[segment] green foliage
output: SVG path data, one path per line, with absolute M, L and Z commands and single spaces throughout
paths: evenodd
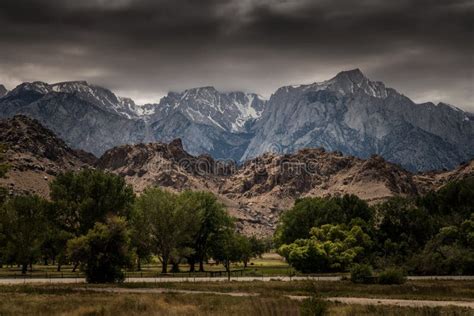
M 8 200 L 0 209 L 0 259 L 6 262 L 13 262 L 22 265 L 22 272 L 26 274 L 27 266 L 39 258 L 42 244 L 45 237 L 46 229 L 45 211 L 47 208 L 47 202 L 38 196 L 17 196 Z
M 293 208 L 283 213 L 280 219 L 279 225 L 275 234 L 275 241 L 278 246 L 291 243 L 298 239 L 308 238 L 311 227 L 318 227 L 325 224 L 348 224 L 353 220 L 357 218 L 361 219 L 365 222 L 371 221 L 373 216 L 372 209 L 363 201 L 353 195 L 344 195 L 343 197 L 325 198 L 305 198 L 297 200 Z
M 185 246 L 190 243 L 191 237 L 190 232 L 194 232 L 196 223 L 193 220 L 193 218 L 188 216 L 188 209 L 186 204 L 181 202 L 178 195 L 174 193 L 156 188 L 146 189 L 136 201 L 135 206 L 138 212 L 145 213 L 148 219 L 142 229 L 150 235 L 152 248 L 155 253 L 160 256 L 162 263 L 162 272 L 167 273 L 168 264 L 172 261 L 177 261 L 182 257 L 189 254 L 189 249 Z
M 242 260 L 244 248 L 241 237 L 231 228 L 226 228 L 217 235 L 215 237 L 212 241 L 210 251 L 212 258 L 224 265 L 226 271 L 230 271 L 230 264 L 233 262 L 238 262 Z
M 301 306 L 300 315 L 305 316 L 323 316 L 328 314 L 328 306 L 329 306 L 328 302 L 320 298 L 312 296 L 313 297 L 308 298 L 303 301 Z
M 451 182 L 435 192 L 431 192 L 420 198 L 418 202 L 419 206 L 428 209 L 433 216 L 436 216 L 442 225 L 455 225 L 460 223 L 474 213 L 474 177 L 470 177 L 463 180 Z
M 186 216 L 190 223 L 188 232 L 190 236 L 189 242 L 187 246 L 192 249 L 187 258 L 190 265 L 190 270 L 194 272 L 194 264 L 198 262 L 200 265 L 200 270 L 203 271 L 203 263 L 208 253 L 211 240 L 223 230 L 232 227 L 233 223 L 231 217 L 229 216 L 222 203 L 218 202 L 216 196 L 210 192 L 186 191 L 179 196 L 179 203 L 185 210 Z
M 378 283 L 381 284 L 391 285 L 392 284 L 402 284 L 406 282 L 406 277 L 404 271 L 400 269 L 396 268 L 387 268 L 387 269 L 381 272 L 378 276 Z
M 285 244 L 279 248 L 279 252 L 293 267 L 302 272 L 307 273 L 314 272 L 343 271 L 353 263 L 361 260 L 363 255 L 371 246 L 372 242 L 369 236 L 358 226 L 353 226 L 349 228 L 345 225 L 337 225 L 328 224 L 312 228 L 310 234 L 312 236 L 308 239 L 299 239 L 289 245 Z
M 126 184 L 123 178 L 117 175 L 97 170 L 88 169 L 76 173 L 70 172 L 62 174 L 53 180 L 50 186 L 51 192 L 50 194 L 55 206 L 53 210 L 55 213 L 51 215 L 63 229 L 75 234 L 76 236 L 87 233 L 89 229 L 93 228 L 96 222 L 104 222 L 107 217 L 113 215 L 129 217 L 134 199 L 134 194 L 132 188 Z
M 377 213 L 381 219 L 380 223 L 377 230 L 377 240 L 380 250 L 385 257 L 389 257 L 394 264 L 399 264 L 404 262 L 406 257 L 411 255 L 421 250 L 423 246 L 433 235 L 435 231 L 435 225 L 433 219 L 428 210 L 416 206 L 411 200 L 398 197 L 389 199 L 389 200 L 377 206 Z
M 123 268 L 131 265 L 130 240 L 126 219 L 114 216 L 107 218 L 106 223 L 96 223 L 94 227 L 85 235 L 73 239 L 68 242 L 68 252 L 71 258 L 81 263 L 81 269 L 85 272 L 88 283 L 103 283 L 120 282 L 124 280 Z
M 411 262 L 416 273 L 427 274 L 444 274 L 459 275 L 466 274 L 470 275 L 474 274 L 474 213 L 470 219 L 463 221 L 459 227 L 455 226 L 449 226 L 441 228 L 438 233 L 428 242 L 421 253 L 416 255 Z
M 371 266 L 367 264 L 354 264 L 351 268 L 350 272 L 351 274 L 351 281 L 354 283 L 360 283 L 365 284 L 374 282 L 373 281 L 373 271 Z
M 408 272 L 420 274 L 474 274 L 474 214 L 474 177 L 472 177 L 460 181 L 449 183 L 438 191 L 429 193 L 416 199 L 397 197 L 388 200 L 371 208 L 353 196 L 345 196 L 341 198 L 307 198 L 298 200 L 293 208 L 283 214 L 274 237 L 276 244 L 280 246 L 278 251 L 297 269 L 303 272 L 316 272 L 345 270 L 353 262 L 370 263 L 379 268 L 383 268 L 395 265 L 401 267 Z M 354 229 L 349 236 L 347 231 Z M 352 235 L 354 242 L 350 243 Z

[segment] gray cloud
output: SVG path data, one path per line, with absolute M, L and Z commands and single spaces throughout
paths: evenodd
M 359 67 L 372 79 L 381 80 L 417 101 L 444 101 L 474 112 L 474 52 L 473 41 L 474 1 L 458 0 L 385 0 L 334 1 L 326 0 L 202 0 L 198 1 L 188 0 L 82 0 L 1 0 L 0 8 L 0 81 L 10 88 L 21 81 L 42 80 L 47 82 L 81 79 L 108 87 L 122 95 L 129 95 L 140 100 L 155 100 L 170 90 L 180 90 L 194 86 L 213 85 L 222 90 L 244 89 L 268 95 L 281 85 L 312 82 L 327 79 L 341 70 Z

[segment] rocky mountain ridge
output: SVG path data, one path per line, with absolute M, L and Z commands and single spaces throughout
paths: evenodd
M 153 143 L 118 146 L 107 151 L 98 159 L 90 154 L 70 148 L 52 132 L 42 126 L 39 122 L 22 115 L 0 121 L 0 131 L 6 150 L 7 163 L 11 166 L 6 179 L 0 179 L 0 185 L 8 187 L 12 194 L 30 192 L 48 196 L 48 183 L 60 172 L 85 168 L 97 168 L 118 174 L 134 187 L 138 194 L 150 186 L 159 186 L 173 191 L 202 190 L 214 192 L 238 220 L 237 225 L 239 229 L 249 234 L 267 235 L 271 234 L 282 211 L 292 206 L 298 197 L 354 194 L 373 204 L 392 196 L 412 196 L 440 187 L 449 181 L 474 176 L 474 160 L 454 170 L 443 172 L 433 172 L 414 174 L 386 161 L 381 156 L 373 156 L 366 160 L 344 155 L 340 152 L 329 152 L 321 148 L 300 150 L 296 153 L 281 155 L 268 153 L 250 160 L 239 166 L 232 162 L 216 160 L 209 155 L 193 156 L 184 149 L 182 141 L 177 139 L 169 143 Z
M 80 81 L 49 84 L 40 82 L 24 83 L 0 97 L 0 117 L 11 117 L 16 114 L 24 114 L 37 119 L 66 141 L 71 147 L 83 149 L 99 156 L 109 149 L 119 145 L 153 142 L 168 142 L 181 137 L 185 149 L 193 155 L 208 154 L 214 158 L 234 160 L 240 163 L 268 152 L 281 154 L 294 153 L 303 148 L 323 148 L 366 159 L 376 154 L 411 171 L 423 171 L 454 168 L 459 164 L 474 158 L 474 115 L 444 103 L 436 104 L 430 103 L 416 104 L 405 96 L 379 82 L 370 80 L 358 69 L 338 73 L 334 78 L 318 83 L 281 87 L 267 100 L 253 93 L 235 92 L 220 92 L 212 87 L 204 87 L 169 93 L 156 104 L 136 105 L 131 99 L 118 97 L 109 90 Z

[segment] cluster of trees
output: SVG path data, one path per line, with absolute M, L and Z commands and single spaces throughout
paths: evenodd
M 352 195 L 328 198 L 306 198 L 296 201 L 294 207 L 283 214 L 274 237 L 279 253 L 299 271 L 308 272 L 346 271 L 355 264 L 365 264 L 380 269 L 396 266 L 403 267 L 406 272 L 416 274 L 474 274 L 474 178 L 470 177 L 464 180 L 450 183 L 439 190 L 417 198 L 392 198 L 383 203 L 372 206 Z
M 178 194 L 156 188 L 149 188 L 137 198 L 131 187 L 119 176 L 96 170 L 85 170 L 77 173 L 70 172 L 57 176 L 50 185 L 50 201 L 34 195 L 14 196 L 6 198 L 0 204 L 0 264 L 16 264 L 21 266 L 23 274 L 37 261 L 56 264 L 59 272 L 62 265 L 70 263 L 82 269 L 90 282 L 110 282 L 123 280 L 123 269 L 141 268 L 141 262 L 156 257 L 162 262 L 162 273 L 167 273 L 170 265 L 173 272 L 179 271 L 180 263 L 188 263 L 192 272 L 198 264 L 200 271 L 204 271 L 204 262 L 210 258 L 222 263 L 229 272 L 231 262 L 241 262 L 245 264 L 253 257 L 258 256 L 265 251 L 265 244 L 260 240 L 235 233 L 233 221 L 223 206 L 212 193 L 188 191 Z

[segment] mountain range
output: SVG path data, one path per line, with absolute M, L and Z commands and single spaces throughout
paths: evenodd
M 410 171 L 420 171 L 450 169 L 474 157 L 474 114 L 459 109 L 451 105 L 427 103 L 417 104 L 405 96 L 379 82 L 370 80 L 359 69 L 341 72 L 331 79 L 318 83 L 281 87 L 274 92 L 268 100 L 254 93 L 234 92 L 220 92 L 212 87 L 193 88 L 180 92 L 170 92 L 156 104 L 136 105 L 132 99 L 119 97 L 107 89 L 81 81 L 48 84 L 43 82 L 22 83 L 9 92 L 0 85 L 0 117 L 6 118 L 21 114 L 34 118 L 51 130 L 73 148 L 85 150 L 99 157 L 108 150 L 118 145 L 158 142 L 169 142 L 177 138 L 182 139 L 184 149 L 192 155 L 208 154 L 215 159 L 228 159 L 241 163 L 269 152 L 281 154 L 294 153 L 303 148 L 322 148 L 365 159 L 375 154 Z
M 139 193 L 149 186 L 159 186 L 173 191 L 200 190 L 213 192 L 237 220 L 237 227 L 248 234 L 269 235 L 274 231 L 281 212 L 291 207 L 296 199 L 303 197 L 354 194 L 370 203 L 377 203 L 393 196 L 415 196 L 440 187 L 450 181 L 474 176 L 474 160 L 450 171 L 440 172 L 412 173 L 375 155 L 366 160 L 321 149 L 302 149 L 292 154 L 265 153 L 240 165 L 231 162 L 215 160 L 208 155 L 193 156 L 186 151 L 180 138 L 167 143 L 161 142 L 119 146 L 108 150 L 99 158 L 83 151 L 70 148 L 67 144 L 39 122 L 22 115 L 18 115 L 11 118 L 0 120 L 0 132 L 4 149 L 2 156 L 10 168 L 5 178 L 0 179 L 0 186 L 8 188 L 10 194 L 34 193 L 49 197 L 49 183 L 60 173 L 67 171 L 78 171 L 85 168 L 96 168 L 120 175 Z

